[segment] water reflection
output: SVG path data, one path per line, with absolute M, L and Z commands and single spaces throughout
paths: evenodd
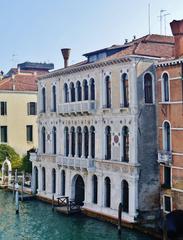
M 4 191 L 0 190 L 0 239 L 5 240 L 53 240 L 99 240 L 103 239 L 108 240 L 152 240 L 152 238 L 145 236 L 127 229 L 122 228 L 122 234 L 120 238 L 117 233 L 117 228 L 110 224 L 105 223 L 89 218 L 82 216 L 76 216 L 70 217 L 56 213 L 51 211 L 51 206 L 41 202 L 37 201 L 25 202 L 20 204 L 20 214 L 18 215 L 15 214 L 15 205 L 12 199 L 12 194 Z

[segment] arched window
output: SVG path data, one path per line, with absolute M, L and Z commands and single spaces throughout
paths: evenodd
M 78 141 L 77 142 L 78 146 L 77 147 L 78 157 L 81 157 L 82 155 L 82 134 L 81 127 L 78 127 L 77 130 L 77 135 Z
M 65 150 L 64 155 L 67 156 L 69 155 L 69 132 L 68 127 L 65 127 L 64 130 L 64 152 Z
M 121 101 L 122 99 L 121 104 L 122 106 L 120 107 L 128 107 L 129 105 L 129 94 L 128 79 L 128 75 L 125 73 L 124 73 L 121 78 L 121 89 L 122 87 L 121 92 L 121 97 L 122 97 Z
M 42 167 L 42 190 L 45 191 L 46 189 L 46 180 L 45 167 Z
M 89 136 L 88 127 L 85 126 L 83 130 L 84 132 L 84 151 L 85 149 L 84 154 L 85 158 L 89 157 L 88 156 L 88 152 L 89 148 L 88 143 L 89 145 Z
M 96 174 L 95 176 L 94 174 L 92 178 L 93 188 L 93 203 L 97 204 L 98 200 L 98 182 Z
M 91 147 L 90 145 L 91 149 L 91 157 L 94 158 L 95 158 L 95 130 L 94 126 L 91 126 L 90 131 L 91 137 L 90 135 L 91 139 Z
M 74 157 L 75 155 L 75 128 L 73 127 L 71 127 L 71 156 Z
M 111 158 L 111 130 L 110 126 L 107 126 L 105 129 L 105 158 L 106 160 L 110 160 Z
M 65 196 L 65 172 L 63 169 L 61 172 L 61 195 L 64 196 Z
M 81 83 L 78 81 L 77 80 L 76 87 L 77 95 L 77 99 L 75 100 L 79 101 L 82 101 L 82 92 Z
M 71 102 L 75 102 L 75 90 L 74 83 L 71 82 L 70 85 L 70 92 L 71 98 Z
M 56 112 L 56 88 L 55 84 L 52 88 L 52 111 L 55 112 Z
M 129 130 L 127 126 L 124 126 L 122 129 L 122 161 L 125 162 L 129 162 Z
M 106 108 L 111 108 L 111 80 L 109 76 L 108 75 L 105 79 L 105 84 L 106 90 L 105 88 L 106 94 Z
M 128 213 L 129 211 L 129 189 L 128 182 L 125 180 L 123 180 L 122 183 L 122 197 L 123 211 Z
M 42 153 L 45 153 L 46 151 L 46 134 L 45 127 L 42 127 L 41 132 L 41 141 L 42 149 Z
M 42 94 L 41 99 L 42 101 L 41 100 L 42 108 L 42 112 L 45 113 L 46 111 L 46 91 L 44 87 L 43 86 L 42 91 L 41 95 Z
M 163 149 L 166 151 L 170 151 L 171 149 L 171 139 L 170 130 L 170 126 L 169 122 L 165 121 L 163 125 Z
M 95 100 L 95 82 L 93 78 L 91 79 L 90 80 L 90 96 L 91 100 Z
M 152 77 L 150 73 L 146 73 L 144 77 L 144 91 L 145 103 L 153 103 L 153 82 Z
M 67 103 L 69 102 L 69 95 L 68 86 L 65 82 L 64 87 L 64 102 Z
M 56 134 L 57 136 L 56 131 L 56 127 L 53 127 L 52 132 L 52 153 L 55 154 L 56 154 L 57 150 L 57 138 Z
M 88 85 L 87 80 L 84 80 L 83 83 L 83 91 L 84 97 L 83 95 L 84 99 L 82 100 L 88 100 Z
M 52 172 L 52 193 L 56 193 L 56 171 L 53 167 Z
M 163 75 L 163 82 L 162 87 L 163 93 L 162 91 L 163 100 L 165 101 L 169 101 L 169 80 L 168 75 L 169 74 L 165 73 Z
M 110 209 L 111 199 L 111 182 L 109 177 L 106 177 L 105 180 L 105 202 L 104 203 L 105 207 L 109 207 Z

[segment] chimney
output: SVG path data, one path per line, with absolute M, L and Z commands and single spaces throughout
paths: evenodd
M 61 50 L 64 60 L 64 68 L 67 68 L 68 66 L 68 61 L 70 54 L 71 49 L 69 48 L 65 48 L 61 49 Z
M 179 58 L 179 57 L 183 56 L 183 19 L 181 20 L 173 20 L 170 24 L 173 36 L 174 36 L 175 44 L 175 58 Z

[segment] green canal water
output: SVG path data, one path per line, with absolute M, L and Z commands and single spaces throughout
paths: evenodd
M 50 205 L 35 200 L 35 201 L 20 203 L 20 211 L 19 215 L 15 215 L 15 204 L 12 198 L 12 193 L 0 190 L 0 240 L 68 240 L 102 240 L 100 239 L 109 240 L 152 240 L 152 238 L 130 230 L 123 228 L 122 236 L 120 239 L 117 234 L 117 228 L 113 225 L 83 216 L 75 216 L 69 217 L 52 211 Z

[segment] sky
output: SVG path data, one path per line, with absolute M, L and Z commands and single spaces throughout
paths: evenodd
M 16 67 L 17 64 L 27 61 L 38 62 L 50 62 L 54 63 L 56 69 L 63 67 L 63 60 L 60 49 L 68 47 L 72 49 L 69 63 L 72 64 L 84 59 L 83 54 L 92 51 L 110 46 L 114 44 L 123 44 L 125 39 L 132 40 L 133 36 L 140 37 L 149 33 L 148 14 L 148 4 L 150 4 L 150 32 L 160 34 L 160 24 L 159 17 L 161 8 L 167 11 L 162 14 L 170 14 L 166 16 L 166 24 L 162 20 L 162 33 L 165 34 L 165 25 L 167 35 L 171 35 L 169 24 L 173 19 L 179 20 L 183 18 L 183 0 L 0 0 L 0 70 L 6 72 L 12 67 Z

